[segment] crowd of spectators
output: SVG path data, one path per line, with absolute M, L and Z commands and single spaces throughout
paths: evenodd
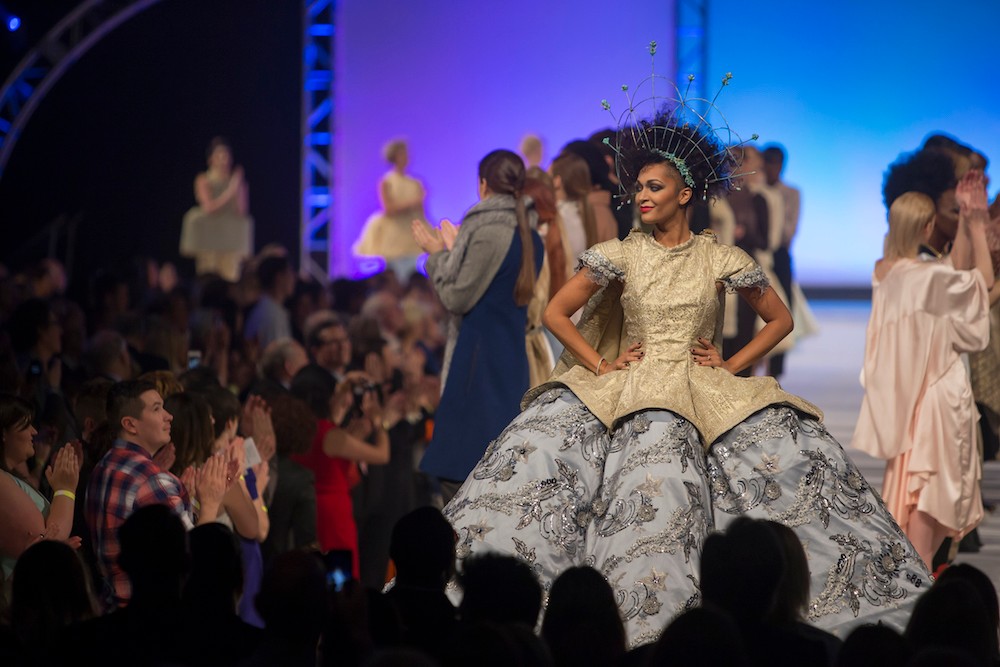
M 416 468 L 433 427 L 444 341 L 442 308 L 422 275 L 401 284 L 392 273 L 325 286 L 298 278 L 283 251 L 272 248 L 251 262 L 238 284 L 211 275 L 185 285 L 170 267 L 140 261 L 132 272 L 95 274 L 86 285 L 69 287 L 59 264 L 48 259 L 24 274 L 0 273 L 0 516 L 0 665 L 98 664 L 121 665 L 744 665 L 996 665 L 999 657 L 997 594 L 986 575 L 966 564 L 949 567 L 920 599 L 905 632 L 869 625 L 839 639 L 808 624 L 808 569 L 801 543 L 781 525 L 744 519 L 705 542 L 701 564 L 701 599 L 674 619 L 656 644 L 628 648 L 613 589 L 597 570 L 571 567 L 544 592 L 528 563 L 493 554 L 473 559 L 455 573 L 455 534 L 438 509 L 436 485 Z

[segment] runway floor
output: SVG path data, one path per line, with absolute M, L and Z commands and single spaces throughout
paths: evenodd
M 783 388 L 814 403 L 824 411 L 827 428 L 845 447 L 849 455 L 861 469 L 874 488 L 880 489 L 885 463 L 849 447 L 863 395 L 858 376 L 863 362 L 865 330 L 871 305 L 864 301 L 818 301 L 809 303 L 819 323 L 819 333 L 800 341 L 786 358 L 785 374 L 781 380 Z M 980 537 L 984 545 L 978 553 L 959 553 L 956 562 L 967 562 L 985 571 L 996 585 L 1000 586 L 1000 510 L 987 514 L 979 529 Z M 1000 505 L 1000 461 L 989 461 L 984 464 L 982 486 L 983 497 L 987 504 Z

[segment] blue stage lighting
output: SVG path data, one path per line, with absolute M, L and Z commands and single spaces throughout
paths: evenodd
M 21 19 L 16 16 L 9 16 L 6 23 L 9 32 L 15 32 L 20 28 L 21 24 Z

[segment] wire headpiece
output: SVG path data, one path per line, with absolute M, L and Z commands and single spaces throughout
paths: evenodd
M 603 141 L 614 150 L 616 173 L 621 187 L 620 200 L 629 201 L 640 170 L 649 163 L 666 161 L 676 169 L 687 187 L 701 191 L 702 200 L 707 199 L 710 192 L 721 192 L 734 188 L 733 180 L 748 174 L 737 172 L 742 152 L 740 148 L 746 143 L 732 129 L 715 103 L 722 91 L 732 80 L 731 72 L 725 75 L 713 99 L 687 97 L 695 75 L 689 75 L 684 93 L 670 80 L 656 73 L 654 67 L 649 75 L 631 90 L 626 84 L 621 87 L 627 103 L 626 110 L 616 115 L 607 99 L 601 101 L 602 107 L 612 115 L 617 127 L 615 144 L 608 137 Z M 648 47 L 652 65 L 658 45 L 653 40 Z M 711 114 L 716 114 L 722 123 L 714 125 L 708 120 Z M 754 134 L 749 141 L 755 141 L 759 136 Z

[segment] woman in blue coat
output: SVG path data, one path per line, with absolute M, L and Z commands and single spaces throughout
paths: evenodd
M 479 202 L 466 213 L 459 228 L 444 220 L 439 231 L 414 224 L 413 231 L 418 243 L 429 255 L 426 267 L 439 298 L 451 314 L 442 380 L 444 389 L 435 420 L 433 436 L 420 468 L 440 480 L 446 503 L 476 465 L 491 440 L 520 412 L 519 401 L 529 386 L 528 363 L 524 343 L 527 309 L 544 255 L 542 241 L 533 228 L 534 211 L 529 210 L 530 200 L 522 195 L 526 172 L 521 158 L 509 150 L 495 150 L 484 157 L 479 164 Z

